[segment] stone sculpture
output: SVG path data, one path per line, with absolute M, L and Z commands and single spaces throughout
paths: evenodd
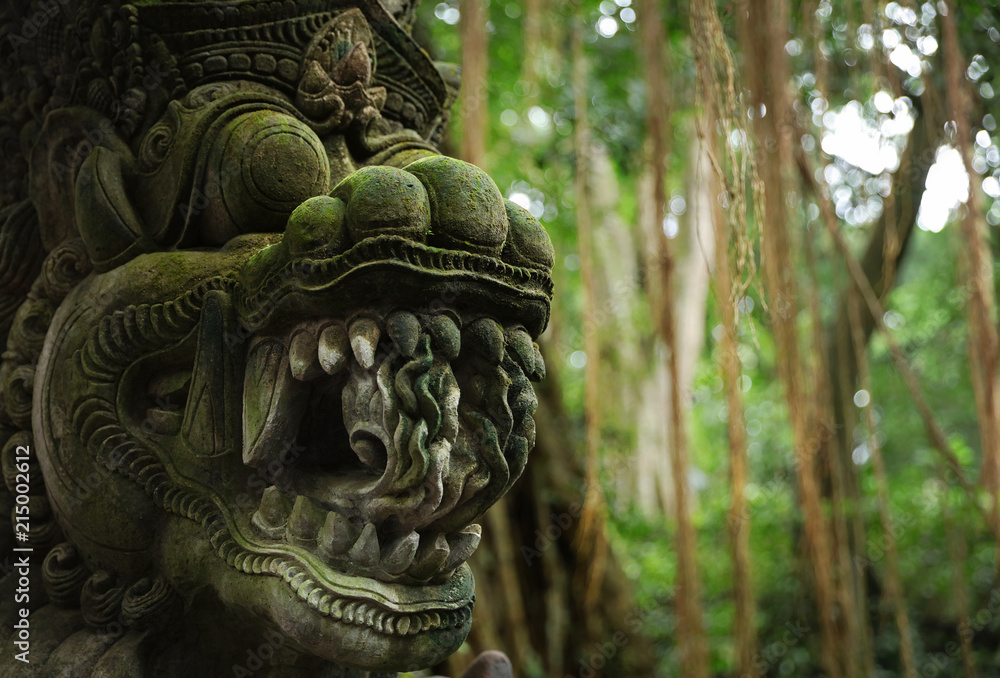
M 0 590 L 0 674 L 7 676 L 380 676 L 435 665 L 457 649 L 469 631 L 475 589 L 467 560 L 480 541 L 477 519 L 518 479 L 534 441 L 534 381 L 545 375 L 536 340 L 548 321 L 553 253 L 546 233 L 528 212 L 505 200 L 486 173 L 439 154 L 435 146 L 457 89 L 453 71 L 433 63 L 409 35 L 414 2 L 345 0 L 106 1 L 8 0 L 0 14 L 0 141 L 3 145 L 0 226 L 0 332 L 7 337 L 0 372 L 0 438 L 5 486 L 0 502 L 14 529 L 0 538 L 7 566 Z

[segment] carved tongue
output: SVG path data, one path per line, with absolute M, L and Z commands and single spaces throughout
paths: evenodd
M 254 467 L 276 459 L 293 443 L 306 409 L 309 391 L 308 386 L 294 378 L 290 369 L 287 349 L 282 341 L 274 338 L 255 339 L 249 351 L 244 387 L 243 440 L 243 462 Z

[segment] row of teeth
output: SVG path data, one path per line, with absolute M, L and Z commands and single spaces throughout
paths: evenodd
M 471 617 L 472 605 L 468 604 L 456 610 L 443 610 L 412 613 L 399 613 L 386 610 L 374 604 L 356 600 L 339 598 L 325 590 L 297 566 L 283 562 L 277 569 L 283 578 L 300 598 L 320 613 L 344 624 L 369 627 L 380 633 L 391 635 L 415 635 L 421 632 L 447 629 L 466 624 Z
M 333 320 L 309 321 L 300 325 L 291 337 L 289 348 L 289 361 L 292 374 L 297 380 L 310 381 L 324 374 L 335 375 L 344 370 L 352 356 L 362 368 L 369 369 L 375 364 L 379 343 L 384 330 L 400 355 L 414 357 L 422 331 L 427 333 L 444 358 L 450 361 L 458 357 L 464 341 L 469 339 L 479 355 L 493 364 L 500 364 L 506 347 L 529 376 L 539 378 L 544 374 L 544 365 L 537 346 L 523 327 L 512 327 L 505 330 L 492 318 L 479 318 L 462 329 L 458 320 L 444 313 L 425 318 L 423 322 L 414 314 L 406 311 L 396 311 L 383 318 L 357 317 L 348 324 Z
M 290 499 L 274 485 L 264 491 L 260 506 L 251 521 L 265 536 L 276 540 L 284 538 L 287 542 L 307 548 L 329 562 L 344 565 L 364 575 L 391 582 L 406 578 L 422 582 L 449 574 L 467 560 L 479 546 L 482 528 L 476 523 L 459 532 L 450 534 L 419 534 L 416 530 L 381 543 L 374 523 L 368 522 L 360 530 L 348 519 L 339 513 L 322 509 L 306 496 L 300 494 L 289 509 Z

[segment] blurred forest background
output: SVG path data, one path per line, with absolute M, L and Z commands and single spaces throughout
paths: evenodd
M 476 651 L 503 648 L 520 677 L 1000 676 L 1000 510 L 1000 398 L 995 277 L 1000 213 L 999 91 L 1000 13 L 993 2 L 977 1 L 788 0 L 660 2 L 656 0 L 424 0 L 416 32 L 436 59 L 462 65 L 463 88 L 445 151 L 487 168 L 508 198 L 526 207 L 545 225 L 556 247 L 556 297 L 550 326 L 540 342 L 549 374 L 539 389 L 536 448 L 518 487 L 485 520 L 484 542 L 474 559 L 479 596 L 469 645 L 440 671 L 457 676 Z

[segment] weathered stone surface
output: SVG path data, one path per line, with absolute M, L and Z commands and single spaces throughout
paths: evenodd
M 385 676 L 438 663 L 459 647 L 469 630 L 475 590 L 467 560 L 480 542 L 479 518 L 518 479 L 534 441 L 532 382 L 545 373 L 535 341 L 549 320 L 552 244 L 532 215 L 508 202 L 479 168 L 439 155 L 435 146 L 455 93 L 407 31 L 414 3 L 341 0 L 16 1 L 0 9 L 0 38 L 10 48 L 0 66 L 0 135 L 5 147 L 0 192 L 0 329 L 7 341 L 0 372 L 1 509 L 11 514 L 14 532 L 0 531 L 0 549 L 33 548 L 24 581 L 16 570 L 3 580 L 0 619 L 8 646 L 23 608 L 30 616 L 30 666 L 0 653 L 1 675 L 158 676 Z M 509 676 L 509 662 L 490 654 L 470 669 L 470 676 Z M 22 601 L 10 593 L 22 584 L 31 591 Z

